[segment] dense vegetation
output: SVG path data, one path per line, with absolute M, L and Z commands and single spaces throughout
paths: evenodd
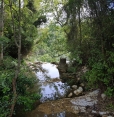
M 114 66 L 113 68 L 114 62 L 114 52 L 113 54 L 114 48 L 114 33 L 113 35 L 114 29 L 114 20 L 113 22 L 114 16 L 114 2 L 110 0 L 65 0 L 61 1 L 53 0 L 45 0 L 43 6 L 46 10 L 45 11 L 46 13 L 51 12 L 53 15 L 53 22 L 55 22 L 60 27 L 61 27 L 64 32 L 65 33 L 61 34 L 65 36 L 65 38 L 62 42 L 62 44 L 65 43 L 66 44 L 65 49 L 68 51 L 66 51 L 70 58 L 70 60 L 75 60 L 78 66 L 79 65 L 86 65 L 89 69 L 89 71 L 83 76 L 84 80 L 88 82 L 88 86 L 91 87 L 97 87 L 102 86 L 102 88 L 106 93 L 107 95 L 112 96 L 113 96 L 114 92 Z M 58 45 L 54 45 L 53 51 L 57 50 L 55 46 L 61 45 L 58 41 Z M 52 53 L 51 49 L 49 53 Z M 49 47 L 51 44 L 47 46 Z M 53 39 L 54 41 L 54 36 Z
M 23 2 L 20 0 L 1 0 L 0 3 L 0 116 L 4 117 L 9 115 L 11 117 L 15 113 L 19 106 L 23 106 L 23 110 L 31 110 L 33 102 L 39 98 L 36 92 L 31 92 L 29 89 L 36 81 L 33 74 L 29 72 L 29 68 L 27 66 L 24 62 L 25 58 L 31 60 L 39 60 L 51 62 L 57 60 L 61 57 L 67 57 L 70 61 L 75 60 L 78 65 L 85 65 L 90 69 L 83 77 L 86 82 L 87 82 L 89 87 L 97 87 L 101 86 L 108 96 L 114 96 L 114 36 L 113 31 L 114 33 L 114 2 L 111 0 L 23 0 Z M 53 16 L 51 22 L 48 13 Z
M 85 77 L 85 78 L 90 86 L 95 87 L 101 87 L 105 90 L 107 95 L 112 96 L 114 93 L 114 66 L 113 68 L 114 60 L 114 52 L 113 54 L 114 48 L 114 37 L 113 33 L 114 29 L 114 24 L 113 20 L 114 16 L 114 9 L 113 5 L 114 3 L 111 3 L 111 1 L 101 0 L 85 0 L 87 1 L 79 0 L 69 0 L 64 6 L 64 11 L 67 15 L 66 16 L 66 24 L 64 25 L 70 26 L 70 30 L 67 33 L 67 40 L 69 48 L 71 52 L 71 57 L 76 59 L 78 63 L 79 62 L 84 65 L 87 65 L 90 70 L 88 72 Z M 83 10 L 88 10 L 84 12 L 86 13 L 84 14 L 83 15 Z
M 31 71 L 30 73 L 30 68 L 25 65 L 27 64 L 23 63 L 22 64 L 20 70 L 20 71 L 16 84 L 16 89 L 17 93 L 16 100 L 15 109 L 13 111 L 14 114 L 20 111 L 21 112 L 29 111 L 30 110 L 34 108 L 34 104 L 36 100 L 40 99 L 40 95 L 38 93 L 38 88 L 36 91 L 34 84 L 36 84 L 38 81 L 35 76 Z M 17 60 L 14 59 L 10 57 L 5 57 L 0 67 L 0 117 L 5 117 L 10 115 L 11 109 L 10 108 L 13 103 L 13 89 L 12 85 L 15 74 L 15 68 L 17 64 Z M 31 92 L 31 88 L 33 89 Z
M 34 41 L 35 46 L 33 48 L 30 54 L 31 58 L 29 56 L 29 59 L 35 58 L 33 59 L 35 60 L 47 62 L 58 61 L 61 55 L 62 56 L 66 56 L 68 55 L 68 51 L 66 49 L 66 40 L 64 32 L 61 28 L 62 27 L 58 26 L 51 22 L 48 27 L 46 27 L 42 29 L 42 28 L 38 30 L 38 34 L 39 34 L 38 38 Z
M 28 1 L 22 1 L 25 3 L 23 3 L 19 0 L 14 1 L 10 0 L 1 0 L 0 3 L 0 117 L 7 117 L 5 116 L 13 117 L 11 116 L 19 111 L 19 110 L 23 112 L 24 111 L 31 110 L 33 107 L 34 102 L 40 98 L 40 94 L 39 96 L 37 89 L 36 91 L 32 91 L 29 89 L 33 88 L 34 90 L 34 84 L 38 82 L 36 78 L 35 74 L 33 74 L 25 63 L 23 57 L 25 57 L 30 50 L 33 44 L 34 39 L 37 37 L 37 25 L 40 25 L 41 21 L 39 24 L 39 18 L 41 19 L 39 14 L 35 9 L 34 3 L 32 0 Z M 21 106 L 21 110 L 19 109 Z

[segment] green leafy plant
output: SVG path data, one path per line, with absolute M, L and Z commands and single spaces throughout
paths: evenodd
M 22 112 L 27 111 L 33 109 L 33 105 L 35 102 L 36 101 L 40 99 L 40 96 L 38 92 L 38 86 L 36 85 L 35 84 L 39 83 L 38 82 L 37 78 L 35 76 L 26 65 L 26 64 L 23 63 L 21 66 L 20 73 L 17 82 L 17 97 L 15 109 L 14 113 L 16 114 L 16 113 L 21 111 Z M 12 57 L 5 57 L 7 58 L 3 60 L 2 67 L 0 67 L 0 117 L 7 117 L 5 116 L 9 115 L 10 109 L 10 107 L 12 103 L 13 94 L 12 91 L 12 79 L 14 76 L 15 70 L 16 60 L 11 58 Z M 21 106 L 21 110 L 20 108 Z
M 105 107 L 109 110 L 114 111 L 114 104 L 112 103 L 110 103 Z

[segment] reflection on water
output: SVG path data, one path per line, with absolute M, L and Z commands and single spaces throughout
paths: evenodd
M 68 88 L 70 88 L 67 85 L 67 84 L 61 82 L 60 78 L 59 77 L 59 72 L 55 65 L 48 63 L 43 63 L 41 67 L 45 70 L 41 70 L 38 72 L 36 74 L 39 80 L 39 84 L 41 92 L 40 92 L 42 96 L 40 100 L 42 102 L 48 101 L 51 100 L 56 100 L 56 99 L 64 97 Z M 16 117 L 76 117 L 78 116 L 72 113 L 69 113 L 64 111 L 59 113 L 53 113 L 53 110 L 51 114 L 46 115 L 46 113 L 38 111 L 40 110 L 36 108 L 36 109 L 30 112 L 29 112 L 22 114 L 16 115 Z
M 55 65 L 48 63 L 44 63 L 43 65 L 42 63 L 42 68 L 43 68 L 45 72 L 44 72 L 41 71 L 37 72 L 37 76 L 39 80 L 40 90 L 41 88 L 41 94 L 42 96 L 40 101 L 42 102 L 50 100 L 54 100 L 65 96 L 66 92 L 68 88 L 67 84 L 61 82 L 59 78 L 59 72 Z
M 44 69 L 44 72 L 46 69 L 46 72 L 42 73 L 42 71 L 37 72 L 37 77 L 38 75 L 39 80 L 46 80 L 46 76 L 45 78 L 46 74 L 49 78 L 59 78 L 59 72 L 57 68 L 55 67 L 57 66 L 49 63 L 44 63 L 40 66 Z
M 59 98 L 64 97 L 64 96 L 66 93 L 66 91 L 67 85 L 64 84 L 60 82 L 56 82 L 52 83 L 48 83 L 47 85 L 42 84 L 41 88 L 40 86 L 41 90 L 41 93 L 42 97 L 41 98 L 41 102 L 43 102 L 49 100 L 54 100 Z

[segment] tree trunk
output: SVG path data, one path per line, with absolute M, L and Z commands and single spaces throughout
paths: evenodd
M 21 23 L 20 25 L 21 19 L 21 0 L 19 0 L 19 16 L 18 23 L 19 21 L 18 30 L 19 30 L 18 33 L 19 31 L 18 35 L 18 39 L 17 41 L 15 37 L 15 33 L 14 20 L 13 16 L 12 14 L 12 18 L 14 33 L 14 37 L 15 43 L 18 49 L 18 64 L 16 68 L 15 75 L 15 76 L 12 81 L 13 95 L 13 102 L 11 106 L 11 109 L 9 117 L 12 117 L 14 110 L 17 98 L 16 83 L 18 76 L 20 72 L 21 57 Z M 11 5 L 10 7 L 11 12 L 12 10 Z M 11 4 L 12 4 L 11 0 L 10 3 Z
M 80 38 L 80 46 L 81 48 L 82 36 L 82 32 L 81 25 L 81 21 L 80 14 L 81 16 L 80 12 L 81 14 L 80 10 L 80 6 L 78 9 L 79 10 L 78 13 L 79 22 L 79 26 Z
M 0 11 L 0 37 L 4 36 L 3 35 L 3 30 L 4 24 L 3 20 L 5 19 L 3 19 L 4 9 L 3 5 L 4 1 L 2 0 L 1 0 Z M 3 44 L 1 42 L 0 47 L 0 63 L 3 59 Z

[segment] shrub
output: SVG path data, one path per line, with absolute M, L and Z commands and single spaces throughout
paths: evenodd
M 109 96 L 114 96 L 114 66 L 113 68 L 114 62 L 114 58 L 113 60 L 114 56 L 114 53 L 110 52 L 107 52 L 108 57 L 107 58 L 105 61 L 102 60 L 98 62 L 96 62 L 92 65 L 91 70 L 90 70 L 86 73 L 85 77 L 88 82 L 88 86 L 91 87 L 102 87 L 102 84 L 105 90 L 105 93 Z
M 20 111 L 27 111 L 32 109 L 34 102 L 38 100 L 40 97 L 39 93 L 38 95 L 38 90 L 36 90 L 36 89 L 32 91 L 29 89 L 34 89 L 34 83 L 35 85 L 38 82 L 34 74 L 30 71 L 28 67 L 24 65 L 22 65 L 21 68 L 19 76 L 17 80 L 17 100 L 15 108 L 15 112 L 13 113 L 16 113 L 18 109 L 18 113 Z M 5 59 L 2 64 L 0 68 L 0 108 L 1 106 L 0 111 L 0 117 L 5 117 L 9 114 L 11 105 L 12 103 L 13 94 L 12 87 L 12 80 L 14 77 L 15 69 L 16 60 L 11 58 L 12 57 L 9 57 Z M 21 110 L 19 110 L 19 107 L 21 107 Z M 12 69 L 13 67 L 14 69 Z

